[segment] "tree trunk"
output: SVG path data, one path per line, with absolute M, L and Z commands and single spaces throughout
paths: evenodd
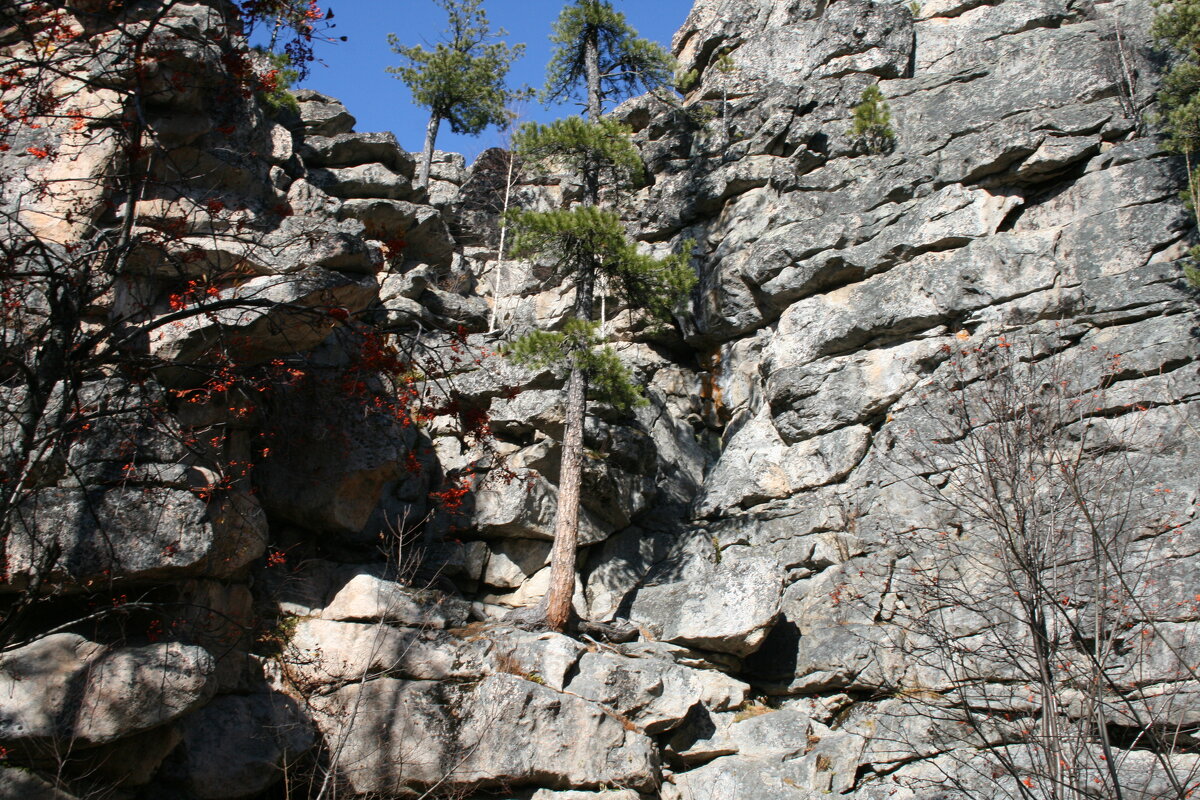
M 562 453 L 554 542 L 551 557 L 551 579 L 548 597 L 546 623 L 552 630 L 561 631 L 570 623 L 575 582 L 584 446 L 583 441 L 588 381 L 586 373 L 582 369 L 572 368 L 567 386 L 566 421 Z M 584 32 L 588 98 L 587 112 L 589 121 L 598 122 L 602 112 L 601 102 L 598 31 L 591 27 Z M 590 264 L 577 275 L 576 298 L 573 314 L 576 319 L 590 321 L 594 312 L 595 264 Z M 599 187 L 598 169 L 593 165 L 584 165 L 584 204 L 593 206 L 598 203 Z
M 588 27 L 584 34 L 586 74 L 588 95 L 587 112 L 589 121 L 596 122 L 600 119 L 602 112 L 601 100 L 598 31 L 593 27 Z
M 427 188 L 437 135 L 440 125 L 441 117 L 436 113 L 432 113 L 428 123 L 418 180 L 418 188 Z
M 588 95 L 587 112 L 589 122 L 595 123 L 600 120 L 602 113 L 600 81 L 599 52 L 598 31 L 590 26 L 584 33 L 585 51 L 585 63 Z M 585 164 L 583 168 L 584 205 L 597 205 L 599 201 L 599 171 L 595 164 Z
M 503 204 L 500 218 L 501 222 L 500 236 L 498 248 L 496 272 L 493 289 L 493 303 L 489 319 L 488 328 L 489 332 L 496 330 L 499 308 L 503 295 L 504 261 L 507 233 L 507 213 L 509 209 L 513 184 L 513 177 L 516 155 L 511 149 L 511 143 L 507 152 L 508 163 Z
M 579 368 L 572 368 L 567 389 L 565 430 L 563 443 L 553 549 L 551 556 L 551 579 L 548 593 L 547 624 L 552 630 L 561 631 L 570 623 L 575 582 L 584 446 L 584 429 L 588 380 L 587 374 Z M 595 266 L 589 264 L 578 276 L 574 317 L 584 320 L 591 320 L 594 302 Z
M 586 412 L 587 375 L 578 368 L 571 370 L 567 393 L 566 428 L 563 445 L 553 548 L 551 556 L 551 575 L 548 597 L 546 621 L 549 628 L 561 632 L 570 624 L 575 583 L 583 456 L 583 423 Z

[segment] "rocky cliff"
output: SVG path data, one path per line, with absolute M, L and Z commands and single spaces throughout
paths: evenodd
M 641 635 L 624 645 L 519 629 L 503 618 L 545 594 L 562 419 L 560 379 L 511 366 L 495 350 L 510 332 L 557 325 L 573 299 L 535 264 L 499 260 L 496 186 L 504 154 L 438 155 L 429 191 L 413 190 L 413 158 L 388 134 L 355 132 L 353 115 L 334 98 L 300 91 L 297 110 L 269 114 L 255 92 L 230 90 L 241 46 L 227 7 L 215 2 L 36 8 L 0 35 L 10 64 L 54 66 L 44 93 L 84 113 L 10 113 L 1 170 L 7 241 L 7 281 L 24 274 L 25 308 L 57 308 L 26 259 L 78 269 L 80 244 L 119 241 L 120 266 L 79 317 L 80 342 L 113 319 L 142 333 L 84 366 L 38 407 L 65 432 L 33 471 L 23 419 L 41 383 L 6 376 L 5 482 L 24 475 L 6 513 L 5 650 L 0 656 L 0 794 L 6 797 L 480 797 L 663 800 L 1047 796 L 1052 783 L 1122 782 L 1129 797 L 1180 797 L 1196 783 L 1197 648 L 1197 302 L 1180 275 L 1194 225 L 1178 194 L 1187 174 L 1152 129 L 1157 58 L 1148 39 L 1149 0 L 933 0 L 920 4 L 839 0 L 698 0 L 673 47 L 697 81 L 681 101 L 636 97 L 613 112 L 633 129 L 649 178 L 623 214 L 648 251 L 672 251 L 691 238 L 701 286 L 672 331 L 648 329 L 633 310 L 606 306 L 606 323 L 649 400 L 628 417 L 598 406 L 590 420 L 577 611 L 592 620 L 630 620 Z M 849 131 L 865 87 L 878 84 L 891 109 L 894 141 L 868 148 Z M 513 195 L 524 207 L 567 204 L 578 193 L 569 176 L 527 176 Z M 6 315 L 5 358 L 37 364 L 45 348 L 29 318 Z M 9 79 L 7 108 L 36 105 Z M 127 55 L 151 30 L 156 55 Z M 135 152 L 115 143 L 134 129 Z

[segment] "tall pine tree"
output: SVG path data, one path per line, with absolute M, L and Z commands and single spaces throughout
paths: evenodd
M 588 120 L 595 122 L 601 117 L 605 100 L 631 96 L 640 89 L 648 91 L 670 83 L 674 73 L 674 60 L 659 44 L 640 37 L 608 0 L 577 0 L 565 8 L 555 23 L 551 39 L 556 48 L 548 68 L 544 96 L 546 100 L 584 99 Z
M 565 8 L 554 26 L 555 53 L 548 70 L 546 98 L 583 97 L 586 101 L 587 121 L 574 116 L 549 125 L 526 125 L 517 137 L 517 150 L 526 161 L 556 164 L 581 176 L 584 189 L 584 203 L 569 209 L 544 212 L 521 211 L 512 216 L 515 233 L 514 255 L 538 258 L 575 286 L 575 302 L 569 319 L 559 332 L 534 332 L 510 344 L 508 354 L 521 363 L 555 367 L 567 375 L 566 417 L 545 623 L 552 629 L 562 631 L 570 624 L 575 581 L 584 451 L 584 428 L 589 397 L 626 409 L 645 401 L 615 351 L 604 343 L 594 319 L 597 280 L 605 279 L 629 305 L 665 321 L 695 283 L 687 244 L 683 253 L 662 260 L 645 255 L 629 240 L 616 212 L 600 208 L 601 186 L 613 192 L 629 189 L 645 169 L 625 127 L 602 116 L 605 101 L 622 98 L 641 88 L 652 89 L 667 84 L 673 76 L 673 60 L 660 46 L 639 37 L 607 0 L 578 0 Z
M 1196 164 L 1200 146 L 1200 0 L 1157 0 L 1154 4 L 1158 11 L 1151 30 L 1156 39 L 1170 48 L 1174 56 L 1166 71 L 1158 98 L 1162 111 L 1168 147 L 1183 155 L 1186 162 L 1188 182 L 1185 199 L 1200 228 L 1200 165 Z M 1192 264 L 1185 267 L 1185 275 L 1193 286 L 1200 287 L 1200 244 L 1191 250 Z
M 408 86 L 417 104 L 430 110 L 418 179 L 419 187 L 427 186 L 436 139 L 442 121 L 448 121 L 456 134 L 477 135 L 490 125 L 503 125 L 508 119 L 507 107 L 516 94 L 507 89 L 505 79 L 512 63 L 524 53 L 525 44 L 509 45 L 500 39 L 508 33 L 503 28 L 492 31 L 482 6 L 482 0 L 435 0 L 447 13 L 449 22 L 445 38 L 430 50 L 420 45 L 406 46 L 401 44 L 396 34 L 388 34 L 388 41 L 394 51 L 406 60 L 405 64 L 386 69 Z

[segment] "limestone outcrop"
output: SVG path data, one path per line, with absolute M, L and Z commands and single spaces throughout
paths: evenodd
M 669 330 L 648 330 L 633 310 L 608 302 L 605 324 L 649 401 L 628 414 L 594 404 L 588 420 L 576 613 L 637 630 L 630 643 L 522 629 L 510 612 L 535 607 L 546 593 L 563 427 L 561 375 L 516 367 L 497 350 L 515 332 L 559 326 L 574 297 L 539 266 L 502 255 L 494 181 L 504 153 L 436 154 L 429 188 L 413 189 L 415 159 L 388 133 L 361 132 L 338 99 L 303 89 L 293 112 L 231 87 L 244 47 L 225 2 L 67 4 L 53 24 L 79 35 L 37 52 L 23 31 L 59 30 L 37 14 L 0 35 L 6 61 L 52 55 L 65 78 L 51 88 L 88 113 L 0 131 L 0 199 L 4 244 L 0 454 L 5 569 L 0 604 L 0 797 L 265 798 L 285 779 L 291 796 L 512 798 L 516 800 L 1003 798 L 1043 777 L 1021 742 L 1050 703 L 1021 642 L 1021 593 L 995 559 L 1007 545 L 1005 504 L 1050 512 L 1022 516 L 1056 587 L 1046 637 L 1075 661 L 1053 688 L 1058 717 L 1084 731 L 1099 712 L 1125 781 L 1149 798 L 1196 765 L 1190 737 L 1199 721 L 1196 493 L 1200 416 L 1196 297 L 1182 277 L 1195 219 L 1178 197 L 1187 169 L 1155 133 L 1150 0 L 928 0 L 697 0 L 673 47 L 694 82 L 681 98 L 635 97 L 616 109 L 646 161 L 648 182 L 620 211 L 644 250 L 664 254 L 694 240 L 697 294 Z M 67 350 L 37 325 L 61 311 L 53 285 L 10 277 L 31 258 L 75 270 L 114 240 L 121 259 L 79 312 Z M 866 87 L 878 85 L 892 113 L 889 145 L 872 148 L 850 132 Z M 511 195 L 522 208 L 554 208 L 580 196 L 570 175 L 525 176 Z M 161 57 L 133 72 L 119 54 L 151 8 L 166 8 Z M 118 133 L 132 97 L 146 109 L 131 158 Z M 1089 739 L 1072 752 L 1090 780 L 1108 758 Z M 1096 700 L 1077 665 L 1099 659 L 1111 684 Z M 1148 741 L 1169 728 L 1188 746 L 1157 760 Z M 1052 442 L 1077 456 L 1044 463 L 1029 455 Z M 1005 434 L 1024 403 L 1027 435 Z M 977 475 L 1007 487 L 996 500 Z

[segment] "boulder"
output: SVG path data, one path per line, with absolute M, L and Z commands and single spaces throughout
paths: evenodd
M 604 651 L 581 655 L 574 674 L 566 686 L 567 691 L 606 706 L 633 722 L 648 734 L 656 735 L 672 729 L 682 723 L 692 708 L 698 705 L 717 711 L 729 710 L 744 703 L 751 687 L 722 673 L 694 670 L 657 658 L 632 658 Z
M 551 542 L 525 539 L 501 539 L 488 543 L 489 553 L 481 580 L 490 586 L 501 588 L 517 588 L 528 579 L 549 564 Z
M 588 649 L 582 643 L 568 636 L 553 632 L 534 633 L 502 626 L 498 626 L 488 630 L 484 635 L 493 646 L 493 671 L 517 675 L 558 691 L 563 691 L 569 678 L 574 672 L 581 657 Z
M 818 737 L 818 746 L 807 748 L 807 753 L 801 757 L 788 759 L 778 755 L 751 756 L 736 755 L 718 758 L 703 766 L 675 776 L 674 783 L 680 800 L 700 800 L 715 792 L 732 800 L 818 800 L 833 794 L 843 794 L 854 790 L 864 740 L 857 736 L 836 735 L 827 739 Z
M 605 622 L 625 613 L 624 607 L 628 597 L 634 593 L 653 566 L 668 556 L 673 537 L 670 533 L 647 530 L 634 525 L 616 534 L 592 550 L 585 578 L 589 612 L 588 619 Z
M 215 492 L 207 501 L 187 489 L 116 487 L 85 489 L 56 488 L 39 490 L 26 501 L 7 545 L 8 571 L 4 585 L 9 591 L 24 589 L 35 576 L 44 573 L 57 583 L 83 588 L 99 581 L 120 580 L 154 581 L 198 575 L 221 577 L 232 575 L 264 552 L 267 539 L 266 518 L 256 499 L 243 491 Z
M 78 761 L 69 768 L 74 775 L 86 774 L 91 781 L 127 791 L 136 790 L 150 785 L 166 759 L 182 740 L 178 723 L 170 723 L 107 744 L 79 751 Z
M 487 538 L 519 538 L 553 540 L 553 526 L 557 503 L 557 489 L 536 471 L 526 470 L 511 482 L 489 481 L 473 494 L 474 505 L 471 523 L 480 536 Z M 581 509 L 579 532 L 579 543 L 586 546 L 605 540 L 612 529 L 596 520 L 586 509 Z
M 897 647 L 896 630 L 877 624 L 893 561 L 888 550 L 854 558 L 822 570 L 815 576 L 794 582 L 783 592 L 780 621 L 760 650 L 746 661 L 746 671 L 757 678 L 756 682 L 773 693 L 804 693 L 874 689 L 900 682 L 908 665 L 903 648 Z M 809 560 L 815 567 L 820 568 L 819 561 Z M 916 659 L 927 665 L 930 660 Z
M 458 203 L 461 197 L 461 187 L 467 181 L 468 175 L 464 157 L 460 154 L 435 150 L 430 170 L 430 180 L 427 189 L 428 203 L 438 207 L 446 207 Z M 414 154 L 414 158 L 420 158 L 420 154 Z
M 431 180 L 443 181 L 460 187 L 466 180 L 468 176 L 465 159 L 462 154 L 451 152 L 435 150 L 431 161 L 430 176 Z M 418 158 L 420 154 L 411 154 L 414 159 Z
M 34 772 L 20 768 L 0 767 L 0 797 L 4 800 L 76 800 L 75 796 L 55 787 L 55 783 L 44 779 Z
M 365 226 L 367 236 L 383 241 L 398 240 L 403 243 L 403 254 L 406 259 L 413 259 L 436 265 L 445 265 L 449 263 L 455 247 L 455 243 L 440 212 L 431 207 L 398 200 L 375 199 L 349 199 L 341 206 L 341 218 L 357 220 Z
M 381 164 L 372 163 L 358 166 L 337 168 L 321 168 L 310 170 L 309 180 L 315 185 L 334 197 L 346 199 L 355 198 L 381 198 L 397 200 L 406 200 L 413 194 L 412 179 Z
M 649 629 L 657 639 L 740 656 L 751 654 L 763 643 L 780 613 L 782 578 L 780 567 L 757 556 L 753 548 L 734 546 L 721 551 L 717 562 L 684 553 L 659 565 L 635 595 L 629 613 L 632 621 Z M 680 565 L 685 563 L 687 572 L 681 574 Z
M 314 732 L 296 701 L 282 694 L 264 692 L 250 695 L 226 695 L 220 696 L 181 723 L 182 743 L 164 769 L 164 779 L 199 800 L 234 800 L 258 795 L 284 777 L 284 765 L 305 753 L 314 743 Z
M 507 438 L 518 439 L 540 432 L 554 440 L 561 442 L 565 426 L 565 416 L 564 412 L 565 392 L 560 389 L 547 390 L 528 390 L 517 393 L 511 397 L 499 396 L 492 398 L 489 413 L 489 420 L 494 432 Z
M 265 265 L 263 272 L 291 274 L 312 268 L 318 268 L 358 274 L 374 274 L 383 268 L 383 260 L 377 248 L 364 241 L 362 227 L 352 223 L 339 223 L 318 217 L 297 215 L 284 218 L 276 229 L 272 230 L 251 253 L 249 259 Z
M 306 136 L 299 152 L 306 164 L 322 167 L 348 167 L 374 163 L 380 163 L 392 170 L 410 179 L 414 176 L 415 162 L 412 156 L 400 149 L 395 137 L 391 132 L 375 133 L 342 133 L 330 136 Z
M 488 306 L 484 298 L 458 292 L 444 291 L 437 288 L 431 288 L 421 295 L 420 300 L 422 305 L 443 321 L 442 327 L 453 328 L 461 325 L 467 332 L 478 333 L 486 330 L 489 312 Z
M 538 606 L 549 591 L 551 575 L 551 567 L 545 567 L 537 572 L 524 582 L 514 591 L 506 593 L 486 594 L 481 598 L 485 603 L 512 608 L 528 608 Z M 576 576 L 572 602 L 573 609 L 577 615 L 582 614 L 586 609 L 583 593 L 583 586 L 578 576 Z
M 705 713 L 695 714 L 671 735 L 668 747 L 673 756 L 690 765 L 705 763 L 717 757 L 736 754 L 751 758 L 764 757 L 792 758 L 803 753 L 810 745 L 808 736 L 814 732 L 814 716 L 799 709 L 779 709 L 758 705 L 734 712 L 714 714 Z
M 43 132 L 33 133 L 32 125 L 21 139 L 7 141 L 16 162 L 5 170 L 6 198 L 23 197 L 8 211 L 6 236 L 15 233 L 22 239 L 31 234 L 44 242 L 66 245 L 79 241 L 102 212 L 106 188 L 123 145 L 121 137 L 103 128 L 119 119 L 123 100 L 117 91 L 75 84 L 69 96 L 73 110 L 99 124 L 86 130 L 69 132 L 55 137 L 54 158 L 36 159 L 27 148 L 47 145 L 47 138 Z M 65 101 L 67 97 L 57 97 L 54 102 Z M 72 213 L 62 213 L 69 208 Z
M 465 624 L 469 605 L 457 596 L 429 588 L 415 588 L 383 564 L 348 564 L 315 559 L 305 559 L 282 570 L 269 569 L 256 579 L 257 595 L 271 600 L 273 613 L 291 617 L 319 618 L 337 622 L 384 622 L 393 626 L 432 629 L 454 628 Z
M 382 622 L 410 627 L 453 628 L 466 623 L 467 610 L 464 602 L 443 593 L 416 589 L 367 573 L 360 573 L 351 578 L 345 585 L 338 589 L 330 602 L 320 613 L 321 619 L 350 622 Z
M 314 701 L 317 722 L 331 751 L 340 753 L 334 768 L 359 793 L 399 794 L 426 790 L 434 785 L 446 789 L 533 785 L 561 788 L 595 789 L 615 785 L 651 791 L 659 778 L 655 747 L 647 737 L 628 729 L 597 705 L 512 675 L 499 674 L 470 685 L 382 679 L 349 685 Z M 523 731 L 519 737 L 511 734 L 514 727 Z
M 401 464 L 416 443 L 417 433 L 411 426 L 403 426 L 393 415 L 377 408 L 386 408 L 387 396 L 380 396 L 381 407 L 374 406 L 375 395 L 353 396 L 333 382 L 309 381 L 279 395 L 271 429 L 274 443 L 271 456 L 257 468 L 255 478 L 260 500 L 267 512 L 307 530 L 336 534 L 348 541 L 376 543 L 378 535 L 412 512 L 412 507 L 387 491 L 407 474 Z M 315 430 L 313 420 L 322 420 Z
M 736 429 L 716 465 L 706 477 L 704 494 L 697 503 L 698 514 L 710 516 L 726 509 L 749 508 L 771 500 L 789 497 L 797 493 L 841 481 L 855 468 L 867 453 L 871 440 L 871 431 L 866 425 L 853 425 L 786 446 L 765 410 Z
M 174 416 L 161 413 L 169 397 L 162 387 L 150 380 L 135 382 L 117 376 L 84 382 L 79 390 L 78 403 L 90 410 L 88 435 L 79 437 L 72 442 L 67 455 L 67 464 L 72 475 L 83 484 L 114 483 L 123 479 L 172 488 L 186 488 L 206 484 L 204 469 L 215 465 L 189 448 L 177 427 L 189 424 Z M 25 395 L 23 389 L 5 400 L 5 413 L 13 416 Z M 6 435 L 7 442 L 17 439 Z M 11 464 L 6 464 L 5 469 L 12 470 Z
M 392 627 L 381 623 L 372 624 L 339 622 L 320 619 L 307 619 L 297 622 L 286 644 L 282 660 L 286 672 L 297 685 L 313 689 L 388 675 L 423 680 L 460 680 L 478 678 L 486 671 L 484 660 L 488 650 L 485 645 L 462 641 L 444 634 Z
M 0 655 L 0 696 L 7 698 L 0 714 L 0 744 L 22 752 L 37 751 L 67 742 L 80 749 L 110 743 L 176 720 L 209 701 L 216 687 L 210 678 L 215 669 L 214 659 L 200 647 L 171 643 L 125 648 L 109 648 L 74 634 L 55 634 Z
M 312 136 L 330 137 L 351 132 L 356 124 L 355 119 L 338 100 L 310 89 L 303 89 L 294 93 L 300 107 L 300 115 L 305 133 Z
M 185 385 L 197 382 L 195 365 L 203 364 L 220 344 L 228 345 L 237 364 L 248 366 L 314 347 L 325 339 L 339 321 L 325 311 L 329 309 L 344 309 L 347 314 L 361 311 L 377 296 L 378 286 L 373 276 L 354 276 L 319 268 L 306 268 L 291 274 L 263 276 L 221 291 L 214 301 L 233 305 L 209 312 L 199 310 L 193 315 L 154 328 L 150 334 L 150 351 L 156 358 L 182 366 L 160 370 L 163 381 Z

